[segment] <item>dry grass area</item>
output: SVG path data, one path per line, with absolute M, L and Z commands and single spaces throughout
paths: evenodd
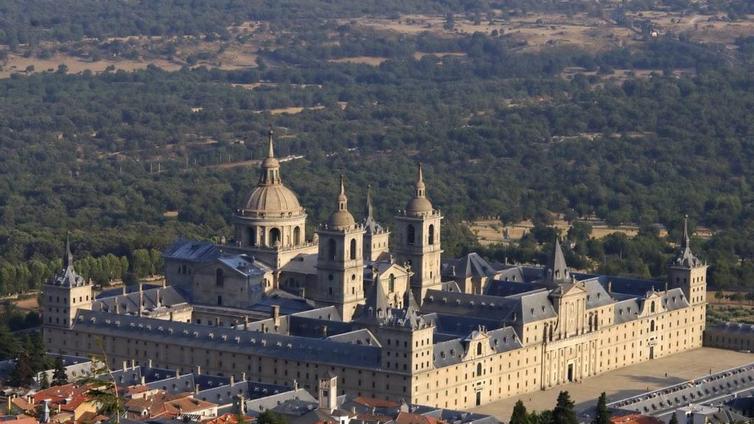
M 491 219 L 483 219 L 468 222 L 467 225 L 471 232 L 476 235 L 478 241 L 481 245 L 486 246 L 520 240 L 525 235 L 534 227 L 534 223 L 530 220 L 526 220 L 510 225 L 504 226 L 499 220 Z M 630 225 L 611 226 L 598 224 L 592 224 L 592 230 L 591 237 L 599 239 L 614 233 L 622 233 L 629 237 L 633 237 L 637 235 L 639 231 L 638 226 Z M 553 222 L 553 226 L 560 231 L 561 234 L 566 234 L 570 228 L 571 224 L 562 219 L 558 219 Z M 664 229 L 659 236 L 666 236 Z
M 0 78 L 7 78 L 14 73 L 24 73 L 29 66 L 33 67 L 33 72 L 56 71 L 61 64 L 67 65 L 69 73 L 80 73 L 88 70 L 94 73 L 100 73 L 110 66 L 112 66 L 117 70 L 131 71 L 135 70 L 144 69 L 151 64 L 169 71 L 179 70 L 182 65 L 162 59 L 141 61 L 137 60 L 120 59 L 116 61 L 110 60 L 89 61 L 74 57 L 60 54 L 55 55 L 48 59 L 42 59 L 34 57 L 24 57 L 19 55 L 11 54 L 0 71 Z
M 255 111 L 255 113 L 270 113 L 271 115 L 294 114 L 298 114 L 306 110 L 311 111 L 324 110 L 326 107 L 319 105 L 321 106 L 305 107 L 295 107 L 277 108 Z
M 13 304 L 18 308 L 23 311 L 35 311 L 39 310 L 38 297 L 35 295 L 26 297 L 12 301 Z
M 578 14 L 571 16 L 556 14 L 532 13 L 503 19 L 497 17 L 490 21 L 485 19 L 476 23 L 460 15 L 454 17 L 454 25 L 452 29 L 445 29 L 445 16 L 405 15 L 398 19 L 372 18 L 362 18 L 350 21 L 362 26 L 377 30 L 406 34 L 416 34 L 428 31 L 449 37 L 473 34 L 479 31 L 490 35 L 494 30 L 499 34 L 511 37 L 525 50 L 535 51 L 554 46 L 577 46 L 592 51 L 597 51 L 634 44 L 643 41 L 638 30 L 620 26 L 609 20 Z M 702 42 L 721 43 L 731 46 L 736 37 L 754 34 L 754 15 L 735 22 L 728 22 L 720 17 L 697 15 L 684 16 L 678 13 L 644 11 L 628 16 L 636 20 L 651 20 L 659 35 L 669 32 L 676 34 L 685 33 L 693 40 Z
M 360 64 L 364 64 L 372 66 L 378 66 L 388 59 L 384 57 L 362 56 L 354 56 L 352 57 L 347 57 L 329 60 L 329 62 L 336 63 L 345 63 Z

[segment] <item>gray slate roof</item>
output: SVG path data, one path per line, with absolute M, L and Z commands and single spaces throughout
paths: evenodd
M 199 241 L 183 239 L 177 240 L 163 252 L 163 258 L 198 263 L 211 261 L 215 259 L 220 255 L 220 251 L 215 244 L 205 241 Z
M 124 315 L 115 316 L 108 313 L 97 311 L 79 310 L 73 327 L 78 331 L 135 338 L 157 342 L 162 342 L 166 336 L 175 344 L 193 347 L 218 348 L 222 344 L 224 351 L 294 360 L 305 360 L 338 365 L 343 364 L 368 368 L 379 368 L 381 349 L 377 347 L 358 345 L 327 340 L 267 333 L 262 333 L 226 328 L 205 326 L 196 324 L 162 320 Z

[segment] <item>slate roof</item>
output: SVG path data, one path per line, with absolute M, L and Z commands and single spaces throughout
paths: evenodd
M 475 252 L 471 252 L 466 255 L 443 264 L 443 276 L 447 276 L 449 278 L 461 278 L 481 277 L 488 276 L 492 274 L 496 271 L 488 262 Z
M 169 286 L 167 287 L 159 287 L 142 291 L 141 294 L 143 309 L 147 311 L 172 307 L 178 305 L 188 305 L 187 300 L 174 288 Z M 140 295 L 138 291 L 134 291 L 126 294 L 97 299 L 92 306 L 92 310 L 103 310 L 114 314 L 116 302 L 118 305 L 119 314 L 132 313 L 137 314 L 139 309 Z
M 327 340 L 337 341 L 343 343 L 349 343 L 362 345 L 377 346 L 381 347 L 381 345 L 375 336 L 367 329 L 360 329 L 327 337 Z
M 281 272 L 287 272 L 308 275 L 317 275 L 317 270 L 316 266 L 317 262 L 317 254 L 307 254 L 301 253 L 292 258 L 290 261 L 281 268 Z
M 140 339 L 163 342 L 166 337 L 170 337 L 172 343 L 192 347 L 218 348 L 221 344 L 224 351 L 295 360 L 305 360 L 338 365 L 345 364 L 367 368 L 379 368 L 381 349 L 377 347 L 340 343 L 335 341 L 267 333 L 260 333 L 228 328 L 212 327 L 195 324 L 123 315 L 115 316 L 108 313 L 97 311 L 79 310 L 73 326 L 77 331 L 128 337 L 133 337 L 137 332 Z
M 261 276 L 268 272 L 272 272 L 272 268 L 268 265 L 246 254 L 222 254 L 216 258 L 217 261 L 241 275 L 248 277 L 256 277 Z
M 265 384 L 251 381 L 240 381 L 233 384 L 227 384 L 212 388 L 208 388 L 200 391 L 193 396 L 195 398 L 221 405 L 231 404 L 237 399 L 239 395 L 243 395 L 245 399 L 252 400 L 292 391 L 289 387 L 278 385 Z
M 453 365 L 461 362 L 468 346 L 468 340 L 473 338 L 474 332 L 471 332 L 467 337 L 454 339 L 433 344 L 433 364 L 437 368 Z M 499 353 L 521 348 L 522 345 L 515 331 L 511 326 L 494 330 L 487 331 L 488 340 L 491 348 L 497 353 Z
M 198 263 L 211 261 L 215 259 L 220 255 L 220 251 L 215 244 L 205 241 L 199 241 L 183 239 L 178 239 L 163 252 L 163 258 Z
M 647 292 L 654 291 L 664 291 L 665 287 L 665 283 L 659 281 L 610 276 L 576 273 L 571 274 L 579 281 L 589 279 L 596 279 L 606 290 L 610 285 L 611 289 L 611 293 L 619 293 L 640 296 L 645 296 Z
M 435 334 L 442 334 L 460 337 L 466 335 L 472 331 L 482 326 L 488 329 L 495 329 L 501 326 L 501 321 L 497 320 L 478 317 L 450 315 L 433 313 L 423 315 L 424 319 L 435 325 Z
M 630 299 L 616 302 L 614 309 L 614 323 L 618 324 L 630 321 L 637 319 L 638 315 L 641 311 L 639 301 L 636 297 L 635 299 Z
M 484 294 L 490 296 L 495 296 L 504 297 L 536 290 L 546 289 L 545 285 L 540 283 L 522 282 L 516 282 L 496 279 L 488 282 Z

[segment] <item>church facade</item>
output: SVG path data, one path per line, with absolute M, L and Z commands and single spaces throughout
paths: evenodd
M 234 215 L 234 239 L 219 245 L 181 239 L 164 251 L 167 286 L 94 296 L 92 286 L 75 273 L 71 251 L 67 249 L 64 269 L 45 285 L 43 296 L 44 339 L 50 351 L 79 355 L 103 355 L 115 368 L 124 361 L 151 362 L 161 367 L 249 377 L 260 382 L 316 389 L 321 376 L 336 375 L 340 393 L 378 397 L 446 408 L 466 408 L 583 379 L 622 367 L 701 347 L 706 307 L 706 265 L 692 253 L 686 230 L 680 251 L 668 268 L 668 280 L 661 282 L 571 272 L 557 241 L 547 266 L 491 264 L 474 253 L 460 258 L 443 258 L 441 244 L 442 215 L 429 200 L 423 172 L 419 165 L 412 196 L 395 218 L 394 246 L 389 245 L 390 232 L 376 221 L 368 196 L 367 216 L 358 222 L 349 211 L 345 180 L 341 179 L 329 219 L 309 238 L 306 233 L 306 213 L 295 194 L 283 184 L 270 133 L 267 157 L 263 160 L 258 184 Z

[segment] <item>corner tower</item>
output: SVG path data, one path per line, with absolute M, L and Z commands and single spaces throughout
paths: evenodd
M 413 274 L 410 281 L 411 288 L 415 298 L 423 300 L 427 289 L 440 289 L 441 283 L 440 263 L 442 250 L 441 251 L 440 229 L 442 217 L 440 211 L 433 208 L 431 203 L 426 196 L 426 188 L 423 179 L 423 172 L 421 164 L 419 164 L 415 186 L 415 195 L 407 204 L 406 208 L 395 217 L 397 229 L 397 240 L 395 251 L 398 261 L 409 265 Z
M 668 282 L 670 287 L 675 288 L 681 288 L 689 303 L 693 306 L 706 305 L 706 279 L 708 266 L 694 255 L 690 247 L 690 239 L 688 229 L 688 216 L 684 216 L 684 223 L 683 238 L 681 242 L 681 248 L 676 256 L 669 266 L 668 271 Z
M 319 237 L 319 251 L 317 259 L 317 267 L 318 279 L 315 290 L 309 295 L 315 302 L 325 305 L 333 305 L 337 307 L 344 321 L 351 321 L 357 305 L 365 303 L 365 298 L 363 284 L 363 248 L 364 230 L 362 226 L 357 224 L 348 209 L 343 176 L 341 176 L 340 185 L 340 191 L 337 198 L 337 208 L 330 216 L 327 223 L 316 230 Z
M 63 267 L 48 281 L 43 286 L 42 300 L 43 304 L 42 311 L 43 326 L 46 343 L 52 335 L 51 333 L 70 328 L 79 309 L 91 309 L 93 300 L 92 284 L 77 273 L 74 268 L 73 257 L 70 247 L 69 237 L 66 235 L 65 250 L 63 258 Z

